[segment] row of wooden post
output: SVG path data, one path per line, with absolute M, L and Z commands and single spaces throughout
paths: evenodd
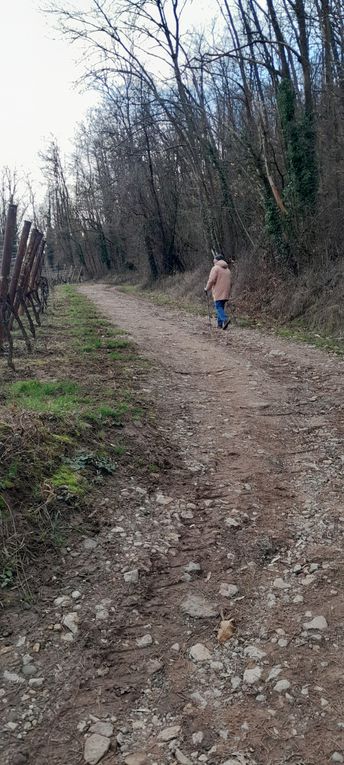
M 4 351 L 5 344 L 8 348 L 8 363 L 13 366 L 13 343 L 11 334 L 14 323 L 18 325 L 29 352 L 31 345 L 28 332 L 21 317 L 26 316 L 29 331 L 35 338 L 35 323 L 40 325 L 40 313 L 45 310 L 48 294 L 48 286 L 47 281 L 42 275 L 46 242 L 43 234 L 28 221 L 24 222 L 15 258 L 13 270 L 11 275 L 11 262 L 16 239 L 17 206 L 11 203 L 8 209 L 3 246 L 2 258 L 0 264 L 0 351 Z

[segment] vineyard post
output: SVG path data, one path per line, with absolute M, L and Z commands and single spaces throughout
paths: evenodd
M 8 318 L 7 314 L 8 302 L 9 276 L 10 274 L 12 250 L 15 239 L 17 211 L 17 206 L 13 204 L 9 204 L 6 222 L 1 269 L 0 284 L 0 350 L 2 347 L 5 335 L 11 346 L 11 340 L 8 325 Z

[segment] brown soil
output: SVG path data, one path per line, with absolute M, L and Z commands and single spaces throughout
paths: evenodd
M 130 753 L 144 752 L 148 763 L 196 762 L 267 765 L 316 765 L 344 761 L 343 662 L 343 439 L 342 362 L 310 347 L 288 343 L 255 331 L 232 328 L 226 333 L 207 329 L 206 320 L 157 307 L 101 284 L 81 288 L 112 321 L 128 330 L 153 365 L 142 383 L 142 401 L 157 412 L 156 431 L 173 463 L 158 485 L 152 464 L 153 485 L 127 473 L 102 502 L 104 522 L 90 549 L 76 541 L 41 587 L 38 602 L 26 612 L 12 609 L 0 648 L 1 665 L 16 673 L 23 653 L 30 654 L 44 680 L 40 688 L 3 681 L 0 702 L 4 704 L 4 764 L 75 765 L 83 763 L 85 736 L 93 717 L 113 720 L 114 730 L 110 750 L 101 761 L 105 765 L 123 764 Z M 204 596 L 236 621 L 236 634 L 221 646 L 216 635 L 221 617 L 192 618 L 179 607 L 189 593 Z M 64 613 L 76 610 L 79 615 L 79 630 L 72 643 L 64 641 L 53 625 L 61 623 Z M 211 652 L 211 659 L 197 663 L 190 658 L 190 648 L 200 642 Z M 76 590 L 82 594 L 76 604 L 57 608 L 53 599 Z M 158 733 L 172 726 L 181 726 L 171 744 L 162 741 Z M 218 594 L 222 583 L 236 584 L 239 592 L 232 599 Z M 318 616 L 326 617 L 327 628 L 312 629 L 302 626 Z M 139 583 L 125 583 L 123 572 L 138 568 Z M 138 647 L 136 640 L 148 634 L 153 640 L 146 648 Z M 146 433 L 137 428 L 137 439 L 144 454 Z M 257 668 L 257 681 L 251 684 L 245 670 Z M 193 561 L 201 570 L 188 574 L 184 568 Z M 282 691 L 277 683 L 283 679 L 291 684 Z M 10 721 L 19 723 L 13 731 L 7 727 Z M 33 724 L 23 732 L 23 723 L 34 720 Z

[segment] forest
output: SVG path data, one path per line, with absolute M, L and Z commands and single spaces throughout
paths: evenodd
M 326 291 L 326 321 L 334 326 L 341 322 L 342 244 L 344 149 L 344 18 L 341 0 L 217 0 L 215 19 L 207 30 L 197 32 L 183 21 L 186 10 L 197 18 L 197 3 L 190 0 L 87 0 L 81 11 L 79 4 L 58 7 L 56 0 L 49 8 L 60 31 L 79 47 L 86 64 L 83 85 L 97 90 L 101 100 L 78 128 L 72 158 L 65 161 L 55 140 L 42 158 L 48 186 L 48 257 L 52 263 L 82 265 L 86 277 L 98 277 L 110 272 L 143 276 L 149 283 L 208 264 L 213 250 L 220 251 L 234 264 L 238 285 L 271 292 L 277 282 L 286 296 L 291 319 Z M 293 302 L 296 283 L 301 295 Z

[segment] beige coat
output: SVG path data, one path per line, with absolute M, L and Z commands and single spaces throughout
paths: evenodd
M 207 291 L 211 289 L 214 301 L 221 300 L 228 300 L 230 295 L 231 287 L 231 273 L 227 263 L 223 260 L 221 260 L 216 263 L 211 270 L 206 288 Z

